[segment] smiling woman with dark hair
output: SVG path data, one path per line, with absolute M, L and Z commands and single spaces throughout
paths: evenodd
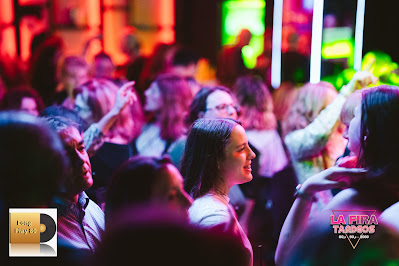
M 229 200 L 228 193 L 232 186 L 248 182 L 252 180 L 251 160 L 255 158 L 255 154 L 248 145 L 248 141 L 244 129 L 237 121 L 230 119 L 198 119 L 193 125 L 189 133 L 182 163 L 181 172 L 185 179 L 185 189 L 192 195 L 195 200 L 189 211 L 190 222 L 194 225 L 203 228 L 230 233 L 240 240 L 242 244 L 247 250 L 248 265 L 252 265 L 253 258 L 251 244 L 242 228 L 237 220 L 235 212 L 229 204 Z

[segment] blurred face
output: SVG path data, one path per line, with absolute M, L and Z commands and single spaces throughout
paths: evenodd
M 76 96 L 74 109 L 83 120 L 85 120 L 90 126 L 93 122 L 94 124 L 93 118 L 93 114 L 89 106 L 88 105 L 88 92 L 84 90 L 81 93 Z
M 221 164 L 220 171 L 226 182 L 230 187 L 234 185 L 248 182 L 252 180 L 251 160 L 255 158 L 256 156 L 249 146 L 247 137 L 244 129 L 241 125 L 236 125 L 233 130 L 230 138 L 229 143 L 226 148 L 226 156 L 225 160 Z
M 65 185 L 66 191 L 67 192 L 75 195 L 91 187 L 93 183 L 92 177 L 92 173 L 91 164 L 87 153 L 84 145 L 82 136 L 76 128 L 71 126 L 64 130 L 59 134 L 64 144 L 69 159 L 71 163 L 71 174 Z
M 172 66 L 170 72 L 184 78 L 193 78 L 196 76 L 197 72 L 197 64 L 192 63 L 187 66 Z
M 78 68 L 80 67 L 73 69 L 66 69 L 66 72 L 63 77 L 62 81 L 64 86 L 67 90 L 68 94 L 72 95 L 73 89 L 74 89 L 79 86 L 86 82 L 88 78 L 88 70 L 85 68 Z
M 145 111 L 156 111 L 160 109 L 162 105 L 162 101 L 161 94 L 160 90 L 156 82 L 153 82 L 149 88 L 145 91 L 146 102 L 144 108 Z
M 248 45 L 250 43 L 252 36 L 252 34 L 248 31 L 242 31 L 241 33 L 240 31 L 239 40 L 239 45 L 244 46 Z
M 114 70 L 114 65 L 112 61 L 104 58 L 105 59 L 99 59 L 95 60 L 94 65 L 94 71 L 93 76 L 97 78 L 111 78 Z
M 23 97 L 21 101 L 20 111 L 24 111 L 32 115 L 37 116 L 39 115 L 38 108 L 37 110 L 37 105 L 35 99 L 30 97 Z
M 361 133 L 361 106 L 359 105 L 355 108 L 354 117 L 351 121 L 347 130 L 347 134 L 344 133 L 344 137 L 346 136 L 348 140 L 348 149 L 357 155 L 360 155 L 361 139 L 362 138 Z
M 230 94 L 224 91 L 218 90 L 208 95 L 206 102 L 206 111 L 199 115 L 202 118 L 231 118 L 236 119 L 238 118 L 237 111 L 235 107 L 236 106 L 234 101 Z
M 170 208 L 182 213 L 183 215 L 188 217 L 188 209 L 192 204 L 193 200 L 185 191 L 183 185 L 183 179 L 180 173 L 175 166 L 171 164 L 167 164 L 166 168 L 162 174 L 166 176 L 161 180 L 164 180 L 163 184 L 159 184 L 159 186 L 155 189 L 155 193 L 158 194 L 158 198 L 163 202 L 160 203 L 166 203 Z

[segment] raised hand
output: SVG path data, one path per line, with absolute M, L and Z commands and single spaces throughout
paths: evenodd
M 340 91 L 340 93 L 346 96 L 348 96 L 354 91 L 358 89 L 361 89 L 371 84 L 375 84 L 378 82 L 378 78 L 376 77 L 370 72 L 369 71 L 373 65 L 374 65 L 375 61 L 372 61 L 365 69 L 364 71 L 359 71 L 355 73 L 348 85 L 342 87 Z
M 126 83 L 118 90 L 114 107 L 114 110 L 118 113 L 119 113 L 128 105 L 130 105 L 137 101 L 137 96 L 134 90 L 135 90 L 134 87 L 135 81 L 131 81 Z

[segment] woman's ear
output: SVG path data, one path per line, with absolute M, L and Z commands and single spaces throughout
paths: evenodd
M 201 111 L 200 111 L 198 115 L 198 118 L 203 118 L 205 114 L 205 112 Z
M 366 141 L 369 133 L 367 128 L 364 136 L 363 135 L 363 140 Z

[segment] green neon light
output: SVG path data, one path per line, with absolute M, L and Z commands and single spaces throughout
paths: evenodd
M 265 23 L 265 0 L 230 0 L 222 2 L 222 45 L 233 45 L 236 41 L 236 37 L 242 28 L 246 28 L 250 30 L 252 34 L 252 38 L 250 44 L 243 48 L 242 52 L 245 65 L 249 68 L 254 68 L 256 64 L 256 58 L 263 52 Z
M 326 44 L 323 44 L 321 53 L 323 58 L 326 59 L 348 58 L 353 55 L 353 45 L 351 41 L 345 40 L 343 41 L 338 41 Z
M 375 76 L 379 78 L 379 84 L 384 84 L 399 85 L 399 75 L 392 72 L 398 68 L 398 64 L 392 61 L 391 57 L 387 54 L 383 52 L 379 51 L 373 51 L 367 53 L 363 58 L 362 65 L 362 69 L 365 69 L 366 66 L 370 65 L 370 63 L 374 61 L 374 65 L 370 70 Z

